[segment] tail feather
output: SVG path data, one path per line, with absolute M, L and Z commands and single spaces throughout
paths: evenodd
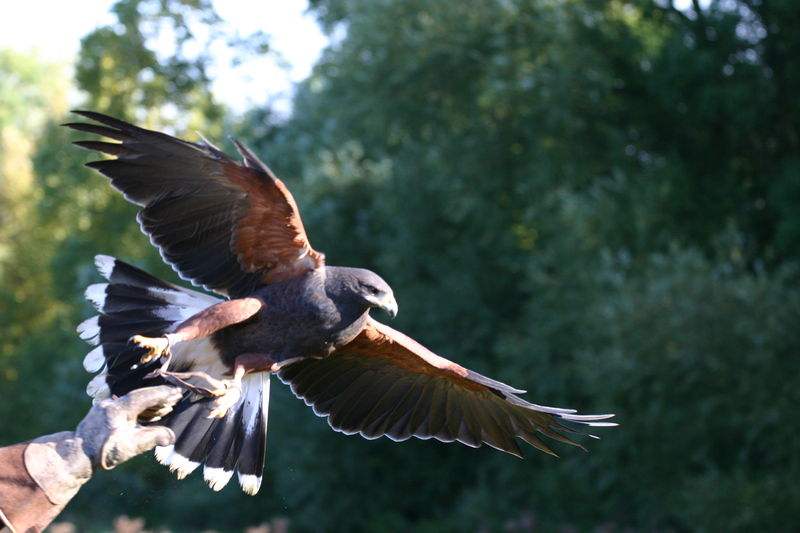
M 191 461 L 208 465 L 207 459 L 211 449 L 219 447 L 220 451 L 228 455 L 231 450 L 227 443 L 221 442 L 214 438 L 220 428 L 227 424 L 231 424 L 240 418 L 237 413 L 229 412 L 224 419 L 214 418 L 208 418 L 208 407 L 203 405 L 199 414 L 195 412 L 190 413 L 191 418 L 187 426 L 175 443 L 175 453 L 187 458 Z
M 235 457 L 238 457 L 241 450 L 241 442 L 242 438 L 241 431 L 243 410 L 239 409 L 235 413 L 231 413 L 220 421 L 214 432 L 214 439 L 218 444 L 210 450 L 205 460 L 206 468 L 219 468 L 225 471 L 232 471 L 235 465 Z
M 134 389 L 164 383 L 162 378 L 144 378 L 157 367 L 159 362 L 139 363 L 145 350 L 127 342 L 135 334 L 156 337 L 172 331 L 179 324 L 197 312 L 220 301 L 214 297 L 165 282 L 137 268 L 109 256 L 100 255 L 95 260 L 99 272 L 110 282 L 90 285 L 86 291 L 86 297 L 100 313 L 77 326 L 80 337 L 95 346 L 82 361 L 86 370 L 97 374 L 87 387 L 87 392 L 96 402 L 114 396 L 121 396 Z M 264 465 L 267 413 L 269 394 L 269 374 L 261 373 L 244 376 L 241 400 L 229 410 L 225 418 L 207 418 L 214 400 L 187 392 L 171 413 L 158 422 L 171 428 L 176 435 L 175 445 L 156 448 L 155 458 L 182 479 L 204 464 L 203 476 L 213 490 L 221 490 L 236 471 L 243 491 L 254 495 L 260 487 Z M 227 369 L 210 339 L 205 338 L 178 344 L 173 347 L 170 369 L 182 371 L 202 371 L 218 379 L 224 379 Z
M 95 264 L 103 277 L 114 284 L 145 288 L 158 287 L 166 289 L 176 289 L 177 287 L 171 284 L 161 280 L 133 266 L 118 260 L 112 256 L 104 255 L 97 255 L 95 258 Z
M 244 429 L 243 444 L 237 469 L 239 482 L 245 492 L 252 495 L 259 490 L 262 479 L 262 474 L 264 467 L 266 439 L 251 438 L 255 435 L 266 434 L 267 424 L 269 389 L 269 374 L 257 374 L 250 377 L 249 382 L 243 384 L 243 396 L 245 400 L 242 408 L 244 425 L 239 427 Z
M 201 464 L 198 462 L 193 462 L 186 458 L 175 453 L 173 445 L 162 447 L 156 447 L 155 452 L 155 456 L 158 462 L 168 467 L 171 472 L 175 473 L 179 480 L 183 479 L 194 471 Z
M 90 373 L 96 373 L 103 369 L 103 367 L 106 363 L 103 351 L 105 347 L 101 346 L 97 346 L 86 355 L 83 361 L 83 365 L 85 370 Z
M 100 315 L 98 323 L 100 332 L 99 342 L 103 344 L 110 343 L 126 343 L 132 335 L 130 331 L 134 331 L 141 335 L 150 336 L 159 336 L 170 329 L 175 322 L 151 315 L 141 314 L 134 311 Z
M 242 411 L 240 408 L 232 417 L 230 412 L 223 422 L 218 425 L 213 437 L 218 438 L 218 445 L 211 449 L 205 460 L 204 473 L 204 478 L 213 490 L 221 490 L 230 479 L 236 469 L 241 468 L 242 450 Z M 230 416 L 231 420 L 227 421 Z M 237 457 L 239 460 L 237 465 Z

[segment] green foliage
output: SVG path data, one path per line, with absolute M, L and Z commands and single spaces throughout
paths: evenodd
M 188 57 L 184 51 L 187 44 L 196 41 L 190 23 L 194 21 L 213 27 L 221 23 L 208 0 L 179 0 L 173 1 L 129 0 L 117 2 L 112 9 L 118 21 L 115 25 L 98 28 L 82 40 L 80 58 L 76 67 L 76 82 L 90 96 L 86 104 L 93 109 L 101 109 L 117 116 L 133 118 L 130 114 L 136 109 L 159 110 L 168 105 L 181 110 L 191 110 L 190 116 L 201 116 L 212 123 L 220 118 L 221 108 L 213 103 L 208 87 L 211 82 L 207 72 L 211 58 L 206 50 L 195 57 Z M 154 52 L 151 41 L 165 34 L 174 36 L 174 53 L 164 56 Z
M 289 486 L 288 494 L 314 479 L 314 493 L 302 496 L 294 522 L 301 531 L 375 531 L 428 527 L 434 530 L 499 530 L 530 515 L 548 531 L 567 525 L 589 528 L 605 524 L 647 529 L 752 530 L 760 523 L 782 531 L 795 521 L 792 491 L 777 493 L 795 472 L 774 465 L 794 465 L 800 442 L 790 434 L 794 394 L 773 384 L 790 387 L 799 375 L 790 358 L 798 346 L 789 331 L 798 318 L 792 243 L 795 212 L 792 129 L 775 127 L 777 72 L 790 69 L 767 57 L 779 28 L 761 34 L 765 14 L 713 3 L 699 15 L 641 3 L 474 2 L 465 7 L 443 2 L 327 2 L 315 3 L 327 27 L 345 26 L 347 37 L 328 51 L 299 92 L 292 121 L 270 133 L 259 149 L 297 191 L 313 243 L 335 261 L 375 266 L 393 285 L 402 305 L 398 325 L 441 353 L 525 388 L 539 402 L 619 412 L 623 426 L 592 445 L 590 456 L 563 451 L 562 461 L 531 457 L 522 465 L 495 454 L 403 445 L 368 469 L 379 474 L 381 493 L 349 477 L 355 468 L 368 480 L 359 443 L 334 448 L 335 436 L 313 438 L 307 449 L 293 447 L 293 457 L 337 457 L 324 477 L 310 475 Z M 322 520 L 318 511 L 344 499 L 353 505 Z M 415 485 L 393 465 L 414 466 Z M 445 456 L 471 466 L 450 471 Z M 334 480 L 348 480 L 346 498 Z
M 42 368 L 42 359 L 30 355 L 58 345 L 58 333 L 50 328 L 63 317 L 67 302 L 63 300 L 52 300 L 48 292 L 53 280 L 48 264 L 52 251 L 47 245 L 53 226 L 39 223 L 36 213 L 43 195 L 37 183 L 31 158 L 36 149 L 36 139 L 50 116 L 64 113 L 68 81 L 63 66 L 44 62 L 34 55 L 25 55 L 6 50 L 0 52 L 0 143 L 0 277 L 0 320 L 3 324 L 3 335 L 0 339 L 0 389 L 16 401 L 0 403 L 0 416 L 5 420 L 36 420 L 37 394 L 44 393 L 56 374 L 62 371 L 57 363 L 40 373 L 40 381 L 31 386 L 26 381 Z M 28 439 L 30 429 L 38 430 L 43 427 L 27 422 L 22 425 L 6 425 L 3 432 L 4 441 Z M 34 331 L 39 333 L 35 338 L 30 335 Z
M 559 446 L 559 460 L 531 451 L 524 461 L 486 449 L 417 441 L 368 441 L 334 433 L 282 387 L 274 386 L 265 485 L 257 498 L 246 498 L 234 487 L 212 494 L 196 476 L 179 483 L 145 457 L 96 478 L 73 502 L 71 518 L 85 529 L 124 513 L 177 530 L 234 529 L 286 514 L 297 532 L 630 530 L 635 531 L 792 531 L 799 522 L 800 439 L 794 434 L 800 365 L 797 361 L 800 157 L 798 107 L 800 15 L 793 1 L 696 3 L 681 12 L 669 2 L 484 0 L 462 4 L 437 0 L 317 0 L 311 3 L 323 26 L 338 36 L 297 92 L 293 117 L 282 123 L 267 109 L 253 109 L 233 129 L 283 177 L 298 200 L 312 243 L 331 263 L 375 268 L 394 288 L 402 309 L 395 325 L 446 357 L 525 389 L 533 402 L 618 414 L 621 427 L 602 431 L 602 441 L 583 440 L 591 453 Z M 0 293 L 7 330 L 0 359 L 15 405 L 2 405 L 4 419 L 37 421 L 7 426 L 1 438 L 10 442 L 67 426 L 84 411 L 82 352 L 71 328 L 90 312 L 81 299 L 95 253 L 113 253 L 162 275 L 169 275 L 133 222 L 133 211 L 102 179 L 79 170 L 82 154 L 64 151 L 70 137 L 61 129 L 33 122 L 25 135 L 40 131 L 34 160 L 36 181 L 24 196 L 3 196 L 4 207 L 15 210 L 19 231 L 3 231 Z M 75 75 L 87 106 L 179 132 L 191 127 L 220 139 L 226 111 L 210 97 L 209 55 L 185 53 L 199 23 L 225 31 L 206 2 L 125 0 L 114 7 L 119 23 L 86 36 Z M 46 72 L 22 61 L 4 68 L 45 87 Z M 175 53 L 154 53 L 154 35 L 172 35 Z M 40 109 L 43 93 L 34 91 L 20 105 Z M 0 115 L 2 128 L 31 114 Z
M 608 278 L 608 295 L 591 309 L 601 331 L 598 339 L 581 352 L 578 362 L 588 389 L 609 400 L 623 416 L 625 435 L 613 434 L 604 443 L 603 472 L 614 472 L 611 484 L 640 524 L 661 515 L 663 521 L 684 529 L 715 530 L 783 530 L 800 518 L 792 505 L 799 493 L 784 488 L 790 486 L 800 440 L 787 420 L 800 396 L 791 383 L 800 377 L 800 363 L 794 355 L 800 348 L 797 336 L 791 334 L 800 315 L 800 291 L 791 285 L 798 272 L 784 269 L 771 276 L 749 274 L 734 262 L 711 263 L 697 252 L 673 250 L 665 254 L 654 254 L 636 274 L 619 261 L 609 261 L 604 270 Z M 642 491 L 642 480 L 652 480 L 647 491 Z M 624 472 L 614 466 L 618 464 L 627 465 Z

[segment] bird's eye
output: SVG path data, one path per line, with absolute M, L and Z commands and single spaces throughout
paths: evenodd
M 380 291 L 377 288 L 373 287 L 369 287 L 368 289 L 371 294 L 374 295 L 378 295 Z

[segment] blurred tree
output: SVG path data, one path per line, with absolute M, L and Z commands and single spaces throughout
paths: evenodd
M 0 345 L 0 389 L 18 401 L 0 404 L 0 416 L 5 420 L 28 419 L 35 410 L 35 398 L 26 392 L 25 378 L 38 362 L 23 356 L 21 346 L 31 344 L 30 331 L 44 331 L 64 309 L 64 302 L 50 300 L 47 288 L 53 278 L 47 264 L 50 254 L 45 245 L 53 226 L 36 224 L 35 213 L 42 195 L 35 178 L 31 157 L 36 148 L 35 140 L 50 116 L 64 114 L 66 107 L 68 79 L 63 65 L 51 64 L 33 55 L 4 50 L 0 52 L 0 169 L 0 321 L 4 325 Z M 15 435 L 13 428 L 6 426 L 3 432 L 4 440 Z
M 609 258 L 607 266 L 609 297 L 596 303 L 592 309 L 597 325 L 603 328 L 596 342 L 586 345 L 576 366 L 583 374 L 590 390 L 604 391 L 625 414 L 625 436 L 612 438 L 599 457 L 600 467 L 613 490 L 617 517 L 627 515 L 640 524 L 656 521 L 680 529 L 707 531 L 789 531 L 800 517 L 795 503 L 800 500 L 800 492 L 794 488 L 800 439 L 786 422 L 800 398 L 792 383 L 800 374 L 800 363 L 794 355 L 800 350 L 800 338 L 787 332 L 795 328 L 800 311 L 800 293 L 791 281 L 797 274 L 795 268 L 782 270 L 771 276 L 747 274 L 742 261 L 711 263 L 696 251 L 671 250 L 668 254 L 653 254 L 640 272 L 634 273 L 618 260 Z
M 797 84 L 795 37 L 784 28 L 797 28 L 797 11 L 789 3 L 707 2 L 681 10 L 666 2 L 474 2 L 463 6 L 434 0 L 365 2 L 318 0 L 313 3 L 325 28 L 342 37 L 329 48 L 297 96 L 292 121 L 262 134 L 259 149 L 282 176 L 293 176 L 312 241 L 335 262 L 373 266 L 393 284 L 401 302 L 400 326 L 439 352 L 528 389 L 537 402 L 621 411 L 623 428 L 607 432 L 589 457 L 565 451 L 561 462 L 531 456 L 523 465 L 501 455 L 428 445 L 346 442 L 325 432 L 289 448 L 293 472 L 279 480 L 302 531 L 502 530 L 531 512 L 547 531 L 564 524 L 749 531 L 761 523 L 785 531 L 798 517 L 787 505 L 797 494 L 775 492 L 790 479 L 764 465 L 791 460 L 800 445 L 771 421 L 793 418 L 790 398 L 778 402 L 771 383 L 784 375 L 786 384 L 800 377 L 797 365 L 778 366 L 797 344 L 781 333 L 797 318 L 797 307 L 771 298 L 795 302 L 796 195 L 798 188 L 795 104 L 774 96 Z M 742 378 L 742 364 L 749 368 L 740 394 L 726 389 Z M 253 127 L 270 122 L 263 112 L 251 115 Z M 717 413 L 728 400 L 737 414 Z

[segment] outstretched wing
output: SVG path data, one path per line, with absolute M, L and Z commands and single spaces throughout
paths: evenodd
M 370 318 L 367 326 L 355 339 L 327 358 L 303 360 L 281 369 L 278 376 L 320 416 L 326 416 L 332 428 L 348 434 L 358 433 L 370 439 L 385 435 L 399 442 L 412 437 L 431 438 L 446 442 L 458 441 L 476 448 L 484 443 L 517 456 L 522 456 L 515 438 L 520 438 L 546 453 L 556 455 L 536 434 L 541 434 L 569 444 L 578 445 L 555 430 L 574 431 L 559 423 L 558 419 L 594 426 L 617 425 L 602 421 L 614 415 L 577 415 L 574 410 L 539 406 L 521 399 L 517 394 L 524 392 L 471 371 L 430 351 L 406 335 Z
M 65 124 L 70 128 L 111 138 L 121 142 L 77 141 L 76 145 L 117 157 L 87 164 L 112 180 L 112 185 L 123 193 L 126 199 L 143 207 L 137 218 L 143 230 L 160 250 L 163 258 L 185 279 L 231 297 L 247 295 L 258 286 L 301 276 L 307 271 L 324 265 L 324 256 L 311 248 L 294 199 L 283 183 L 246 148 L 236 143 L 244 162 L 238 163 L 208 142 L 190 143 L 165 134 L 144 129 L 102 114 L 86 111 L 75 112 L 102 124 L 78 123 Z

